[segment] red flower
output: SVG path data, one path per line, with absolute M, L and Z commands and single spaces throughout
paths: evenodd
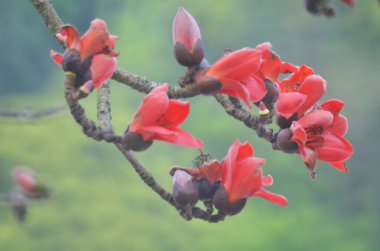
M 198 25 L 195 19 L 182 7 L 180 7 L 174 19 L 172 32 L 174 45 L 175 46 L 174 50 L 177 61 L 182 65 L 187 66 L 195 65 L 200 64 L 203 59 L 204 55 L 203 43 L 202 43 L 200 30 Z
M 323 78 L 314 74 L 312 69 L 304 65 L 302 65 L 298 70 L 279 83 L 280 93 L 279 98 L 276 104 L 278 114 L 288 119 L 295 114 L 297 114 L 299 118 L 319 100 L 324 94 L 326 89 L 327 83 Z M 287 64 L 282 66 L 282 71 L 292 70 L 291 64 Z
M 338 100 L 331 100 L 324 103 L 303 117 L 298 121 L 294 121 L 290 128 L 293 134 L 291 139 L 298 144 L 299 150 L 305 164 L 311 173 L 311 178 L 315 180 L 315 172 L 317 161 L 317 159 L 328 162 L 331 166 L 340 171 L 348 172 L 348 170 L 345 166 L 345 161 L 351 157 L 354 151 L 352 145 L 343 137 L 346 133 L 348 128 L 347 123 L 347 119 L 338 113 L 343 108 L 344 103 Z
M 355 5 L 355 0 L 339 0 L 343 3 L 349 5 L 352 7 Z
M 168 83 L 154 88 L 149 94 L 145 96 L 141 104 L 133 118 L 131 123 L 126 133 L 136 133 L 142 137 L 143 141 L 159 140 L 168 142 L 179 145 L 195 148 L 202 148 L 203 144 L 202 141 L 194 137 L 184 130 L 177 128 L 186 119 L 189 114 L 190 104 L 189 102 L 184 102 L 172 99 L 169 99 L 167 93 L 169 87 Z
M 249 141 L 243 144 L 237 139 L 231 147 L 230 147 L 224 160 L 223 159 L 222 168 L 223 172 L 222 177 L 221 184 L 227 192 L 229 202 L 233 202 L 250 197 L 261 197 L 277 205 L 283 206 L 287 204 L 287 201 L 285 197 L 267 191 L 262 187 L 271 186 L 273 182 L 271 175 L 265 176 L 262 175 L 262 170 L 261 166 L 265 164 L 265 159 L 257 158 L 253 157 L 254 150 Z
M 77 79 L 79 80 L 78 87 L 91 80 L 96 89 L 105 81 L 111 77 L 116 68 L 116 61 L 115 57 L 117 54 L 113 51 L 117 37 L 109 34 L 107 30 L 107 25 L 103 20 L 95 19 L 88 30 L 81 38 L 75 27 L 69 25 L 63 26 L 58 34 L 56 35 L 58 39 L 65 43 L 67 49 L 63 55 L 60 54 L 53 50 L 51 50 L 50 55 L 57 64 L 62 66 L 65 71 L 71 71 L 77 74 Z
M 202 76 L 211 77 L 211 78 L 218 81 L 220 84 L 218 92 L 242 99 L 248 107 L 251 107 L 249 102 L 258 102 L 266 95 L 266 89 L 264 84 L 258 74 L 262 61 L 262 51 L 256 49 L 244 48 L 230 53 L 224 56 L 211 66 Z
M 37 186 L 37 181 L 35 173 L 31 169 L 24 167 L 18 167 L 13 170 L 13 178 L 17 185 L 24 191 L 28 193 L 30 193 L 34 192 Z

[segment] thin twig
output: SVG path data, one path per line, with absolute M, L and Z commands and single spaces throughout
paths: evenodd
M 11 111 L 0 111 L 0 119 L 15 122 L 22 122 L 26 123 L 35 122 L 45 118 L 65 112 L 67 110 L 67 106 L 64 104 L 60 104 L 62 105 L 58 105 L 41 109 L 42 110 L 33 111 L 33 110 L 29 108 L 25 108 L 17 110 Z

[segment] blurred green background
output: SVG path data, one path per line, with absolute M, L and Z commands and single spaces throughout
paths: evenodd
M 21 229 L 8 209 L 0 208 L 0 250 L 57 250 L 163 250 L 167 251 L 184 250 L 292 250 L 332 250 L 359 251 L 380 249 L 379 228 L 380 221 L 379 178 L 379 134 L 378 130 L 379 112 L 380 8 L 375 0 L 358 1 L 354 9 L 331 1 L 337 8 L 337 17 L 333 19 L 311 16 L 304 10 L 303 1 L 253 0 L 219 1 L 209 0 L 197 1 L 73 0 L 52 1 L 64 21 L 75 25 L 84 33 L 92 19 L 99 17 L 108 22 L 110 32 L 120 37 L 117 43 L 119 66 L 133 72 L 157 81 L 174 84 L 184 71 L 175 61 L 172 52 L 171 22 L 179 6 L 183 6 L 198 20 L 206 48 L 206 55 L 211 63 L 219 58 L 224 48 L 236 49 L 247 46 L 254 47 L 261 42 L 270 41 L 283 60 L 299 65 L 303 63 L 310 66 L 327 80 L 329 85 L 325 99 L 337 98 L 347 102 L 343 112 L 349 119 L 350 130 L 347 136 L 354 146 L 355 154 L 348 163 L 351 173 L 343 174 L 323 163 L 319 163 L 317 181 L 311 181 L 299 155 L 290 155 L 272 151 L 268 143 L 257 138 L 254 133 L 226 115 L 219 105 L 211 97 L 197 97 L 192 100 L 192 112 L 183 127 L 204 141 L 206 150 L 221 159 L 235 139 L 248 140 L 255 146 L 256 156 L 266 158 L 265 173 L 273 175 L 276 184 L 269 190 L 285 195 L 289 201 L 289 206 L 280 208 L 260 199 L 250 199 L 243 212 L 218 224 L 211 224 L 196 220 L 185 222 L 177 213 L 141 182 L 122 155 L 109 144 L 95 142 L 85 137 L 67 112 L 55 117 L 31 124 L 15 123 L 0 119 L 0 194 L 11 190 L 10 169 L 19 164 L 29 165 L 47 177 L 54 188 L 54 196 L 50 201 L 32 206 L 25 226 Z M 49 49 L 61 50 L 29 1 L 0 1 L 0 110 L 18 109 L 28 107 L 37 109 L 63 103 L 62 72 L 49 57 Z M 167 172 L 172 165 L 190 166 L 198 151 L 157 142 L 148 151 L 136 154 L 141 161 L 167 189 L 171 190 L 171 178 Z M 112 81 L 112 109 L 115 129 L 119 134 L 124 131 L 143 95 Z M 96 118 L 96 94 L 81 102 L 88 109 L 89 117 Z

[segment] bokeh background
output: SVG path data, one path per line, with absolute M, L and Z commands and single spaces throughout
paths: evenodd
M 337 1 L 331 1 L 337 8 L 337 16 L 333 19 L 311 16 L 304 10 L 303 1 L 253 0 L 220 1 L 128 0 L 54 0 L 53 4 L 65 22 L 74 24 L 83 33 L 92 19 L 99 17 L 108 22 L 110 32 L 120 37 L 117 43 L 119 66 L 154 80 L 174 84 L 184 71 L 175 61 L 172 52 L 171 22 L 179 6 L 184 6 L 198 20 L 206 47 L 206 57 L 212 62 L 218 59 L 225 48 L 236 49 L 247 46 L 252 47 L 269 40 L 283 60 L 297 64 L 307 64 L 328 81 L 328 89 L 325 99 L 337 98 L 347 102 L 343 112 L 349 119 L 350 130 L 347 137 L 355 147 L 355 154 L 348 163 L 351 173 L 345 174 L 334 170 L 323 163 L 319 163 L 317 181 L 311 181 L 299 155 L 290 155 L 272 151 L 270 145 L 238 122 L 227 116 L 219 105 L 211 97 L 197 97 L 192 100 L 192 112 L 183 127 L 205 141 L 205 150 L 221 159 L 235 139 L 248 140 L 255 146 L 256 156 L 268 159 L 263 172 L 273 175 L 276 184 L 269 190 L 286 195 L 290 206 L 279 208 L 261 199 L 250 199 L 242 213 L 217 224 L 211 224 L 196 220 L 185 222 L 177 213 L 141 182 L 122 155 L 111 144 L 95 142 L 85 137 L 67 112 L 35 123 L 22 123 L 0 119 L 0 193 L 5 194 L 11 189 L 10 169 L 15 165 L 26 164 L 43 174 L 54 188 L 52 200 L 31 206 L 25 227 L 19 226 L 8 209 L 0 207 L 0 250 L 63 250 L 162 250 L 169 251 L 184 250 L 301 250 L 332 250 L 359 251 L 380 249 L 379 228 L 380 221 L 379 178 L 379 112 L 380 8 L 375 0 L 358 1 L 353 10 Z M 60 48 L 29 1 L 0 1 L 0 111 L 25 108 L 38 109 L 63 103 L 62 72 L 49 57 L 49 50 Z M 198 151 L 157 142 L 147 151 L 136 155 L 167 189 L 171 190 L 171 178 L 167 172 L 172 165 L 190 166 Z M 122 134 L 143 95 L 113 81 L 111 99 L 115 130 Z M 82 102 L 91 117 L 96 118 L 96 93 Z

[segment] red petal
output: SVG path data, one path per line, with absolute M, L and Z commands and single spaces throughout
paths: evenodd
M 144 98 L 138 109 L 135 114 L 130 125 L 129 130 L 132 132 L 137 132 L 138 129 L 143 126 L 157 126 L 158 120 L 166 110 L 169 105 L 169 99 L 167 95 L 167 91 L 169 87 L 167 83 L 162 85 L 155 88 L 148 94 Z
M 352 156 L 354 151 L 352 146 L 349 141 L 340 136 L 335 134 L 328 131 L 326 131 L 322 134 L 323 138 L 323 145 L 320 147 L 316 149 L 318 154 L 318 159 L 328 162 L 342 162 L 348 159 Z
M 54 62 L 60 66 L 62 66 L 62 54 L 59 53 L 53 50 L 50 50 L 50 54 L 51 58 L 55 61 Z
M 254 73 L 258 70 L 261 63 L 261 57 L 262 53 L 261 51 L 249 48 L 245 48 L 232 52 L 224 56 L 211 66 L 204 75 L 213 77 L 221 81 L 222 78 L 227 78 L 234 79 L 240 81 L 244 81 Z
M 254 149 L 251 144 L 248 141 L 243 144 L 240 144 L 236 157 L 236 161 L 239 162 L 247 158 L 252 157 L 253 157 L 254 153 Z
M 294 73 L 299 71 L 299 67 L 292 64 L 286 62 L 282 62 L 281 65 L 280 73 L 281 72 L 283 74 Z
M 327 82 L 321 77 L 316 75 L 311 75 L 307 77 L 306 77 L 303 83 L 300 87 L 298 91 L 298 92 L 307 96 L 306 100 L 305 101 L 299 109 L 298 113 L 299 117 L 303 115 L 303 113 L 313 106 L 324 94 L 327 86 Z
M 139 127 L 136 131 L 132 131 L 138 133 L 142 136 L 144 140 L 158 140 L 170 142 L 175 142 L 177 139 L 177 133 L 172 130 L 163 127 L 157 126 L 141 126 L 143 127 Z
M 261 50 L 263 53 L 263 62 L 260 67 L 260 71 L 264 78 L 267 79 L 271 80 L 273 83 L 277 82 L 279 74 L 280 74 L 281 66 L 281 61 L 278 55 L 277 55 L 272 51 L 272 47 L 271 43 L 267 42 L 256 46 L 256 49 Z
M 174 45 L 178 42 L 185 46 L 189 51 L 193 51 L 195 45 L 200 38 L 201 40 L 201 35 L 199 27 L 196 21 L 193 16 L 186 11 L 183 7 L 180 7 L 177 12 L 173 22 L 172 32 Z
M 348 123 L 347 118 L 343 115 L 338 114 L 340 115 L 336 116 L 335 116 L 328 130 L 340 136 L 344 136 L 347 133 L 348 129 Z
M 160 120 L 159 124 L 164 127 L 176 127 L 180 125 L 188 116 L 190 111 L 190 103 L 172 99 L 173 100 L 169 100 L 169 105 L 168 107 L 160 119 Z
M 305 101 L 307 97 L 306 95 L 298 93 L 299 92 L 287 92 L 285 93 L 281 93 L 279 94 L 279 98 L 276 103 L 277 110 L 278 114 L 279 114 L 287 119 L 288 119 L 299 110 L 302 105 Z
M 300 144 L 304 146 L 306 144 L 307 136 L 306 132 L 302 126 L 296 121 L 294 121 L 291 126 L 290 129 L 291 130 L 293 135 L 292 134 L 291 140 L 295 142 L 302 143 Z
M 251 76 L 253 77 L 248 78 L 245 86 L 247 87 L 250 97 L 250 101 L 253 103 L 255 103 L 263 99 L 267 92 L 264 81 L 256 76 Z
M 352 7 L 354 7 L 355 3 L 355 0 L 339 0 L 343 3 L 349 5 Z
M 345 164 L 345 162 L 330 162 L 329 164 L 334 168 L 340 171 L 345 172 L 349 172 L 349 170 L 347 168 Z
M 229 201 L 233 202 L 237 200 L 250 197 L 254 193 L 259 190 L 262 186 L 262 170 L 260 167 L 265 163 L 265 159 L 251 157 L 245 159 L 237 164 L 233 170 L 232 178 L 232 182 L 228 185 L 227 185 L 221 181 L 226 190 L 229 196 Z
M 218 161 L 214 160 L 215 161 L 207 162 L 203 165 L 205 166 L 201 166 L 199 170 L 204 176 L 206 178 L 210 181 L 211 184 L 215 184 L 217 181 L 221 181 L 222 177 L 222 166 Z
M 268 176 L 263 176 L 262 181 L 263 186 L 271 186 L 273 183 L 273 179 L 271 175 L 266 175 Z
M 170 131 L 174 132 L 176 136 L 175 140 L 170 137 L 166 137 L 163 135 L 159 135 L 159 138 L 156 138 L 156 139 L 172 143 L 178 145 L 199 149 L 203 148 L 203 142 L 199 139 L 198 139 L 193 136 L 188 132 L 178 128 L 172 128 L 174 129 L 170 129 Z
M 245 85 L 238 81 L 233 79 L 223 78 L 220 81 L 222 82 L 222 86 L 220 90 L 217 92 L 221 93 L 235 97 L 243 100 L 248 107 L 251 108 L 250 101 L 250 94 L 248 89 Z
M 237 139 L 230 147 L 228 150 L 226 155 L 223 161 L 223 169 L 222 182 L 226 188 L 232 186 L 232 181 L 234 169 L 236 168 L 237 164 L 236 159 L 238 155 L 240 147 L 241 147 L 241 142 Z
M 334 116 L 336 116 L 344 106 L 344 102 L 336 99 L 332 99 L 334 100 L 329 100 L 320 105 L 320 107 L 324 110 L 331 112 Z
M 82 60 L 93 55 L 103 52 L 108 49 L 113 49 L 108 47 L 114 43 L 114 39 L 113 37 L 111 42 L 110 37 L 107 31 L 107 25 L 104 21 L 96 18 L 93 22 L 92 20 L 89 30 L 82 36 L 81 41 L 81 46 L 80 55 Z
M 286 198 L 284 196 L 269 192 L 264 189 L 261 189 L 259 190 L 250 196 L 260 197 L 269 201 L 279 206 L 284 206 L 288 204 L 288 202 Z
M 293 91 L 291 92 L 298 91 L 291 88 L 287 87 L 287 85 L 293 86 L 296 83 L 302 83 L 305 79 L 305 78 L 314 73 L 313 69 L 305 65 L 302 65 L 297 72 L 296 72 L 292 74 L 287 78 L 281 81 L 280 86 L 281 84 L 281 91 Z
M 102 84 L 102 83 L 111 78 L 115 70 L 116 70 L 117 62 L 115 58 L 111 56 L 103 54 L 99 54 L 95 56 L 94 56 L 92 60 L 90 68 L 92 75 L 92 79 L 95 86 L 95 88 L 99 88 Z
M 300 125 L 304 128 L 308 128 L 318 126 L 326 126 L 331 124 L 333 120 L 333 116 L 330 112 L 322 110 L 316 110 L 307 114 L 298 121 Z
M 66 42 L 66 47 L 69 49 L 74 49 L 78 51 L 78 53 L 81 49 L 81 45 L 80 36 L 77 30 L 73 26 L 69 25 L 65 25 L 60 29 L 60 33 L 57 34 L 57 37 L 61 40 L 65 40 Z

